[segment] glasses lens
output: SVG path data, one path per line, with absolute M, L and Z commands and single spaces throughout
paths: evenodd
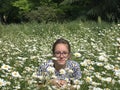
M 68 52 L 55 52 L 55 55 L 59 57 L 61 55 L 63 55 L 65 58 L 68 54 Z

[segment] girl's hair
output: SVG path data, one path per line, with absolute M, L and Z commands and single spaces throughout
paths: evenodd
M 68 47 L 69 54 L 71 52 L 71 48 L 70 45 L 68 41 L 62 38 L 59 39 L 57 39 L 54 43 L 52 49 L 53 55 L 55 52 L 55 48 L 57 44 L 66 44 Z

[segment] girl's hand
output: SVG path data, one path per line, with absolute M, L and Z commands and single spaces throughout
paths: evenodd
M 67 82 L 64 80 L 52 79 L 51 82 L 51 84 L 57 86 L 58 87 L 62 87 L 63 85 L 67 85 Z

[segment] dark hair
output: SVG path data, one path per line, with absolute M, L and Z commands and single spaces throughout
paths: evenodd
M 68 41 L 62 38 L 59 39 L 57 39 L 54 43 L 52 49 L 53 55 L 55 52 L 55 48 L 57 44 L 66 44 L 68 47 L 69 54 L 71 52 L 71 48 L 70 45 Z

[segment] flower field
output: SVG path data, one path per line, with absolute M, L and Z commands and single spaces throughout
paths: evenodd
M 51 49 L 53 42 L 58 38 L 62 37 L 66 39 L 70 42 L 72 51 L 71 55 L 71 59 L 77 61 L 80 65 L 82 73 L 82 77 L 80 81 L 80 89 L 78 90 L 119 90 L 120 80 L 120 24 L 107 24 L 109 23 L 98 24 L 94 22 L 69 22 L 71 23 L 66 23 L 62 24 L 56 23 L 40 24 L 36 23 L 22 24 L 16 25 L 18 24 L 2 25 L 0 23 L 0 90 L 37 90 L 39 89 L 37 83 L 38 80 L 36 80 L 34 75 L 37 71 L 38 68 L 40 64 L 52 58 L 52 54 Z

